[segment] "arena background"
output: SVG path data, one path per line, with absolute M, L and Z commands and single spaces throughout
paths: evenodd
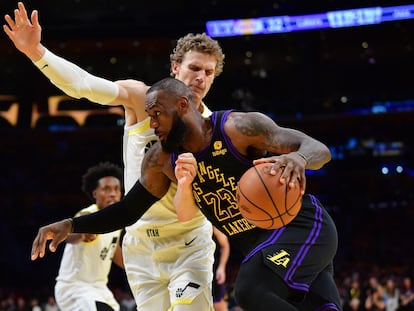
M 335 264 L 338 278 L 354 272 L 365 273 L 375 270 L 412 275 L 413 271 L 413 179 L 414 77 L 414 20 L 404 20 L 368 26 L 263 35 L 218 38 L 226 55 L 224 73 L 217 79 L 205 101 L 213 109 L 233 108 L 264 111 L 281 125 L 300 129 L 326 143 L 332 151 L 333 160 L 320 171 L 308 174 L 308 191 L 316 194 L 331 212 L 338 226 L 340 243 Z M 99 116 L 79 125 L 63 116 L 50 118 L 49 104 L 52 96 L 62 95 L 12 44 L 2 31 L 0 38 L 0 111 L 3 115 L 0 131 L 0 287 L 44 291 L 53 287 L 62 249 L 35 262 L 30 261 L 31 242 L 40 226 L 73 214 L 89 202 L 80 189 L 80 178 L 86 168 L 106 159 L 122 165 L 122 116 L 88 112 Z M 142 80 L 150 84 L 169 75 L 169 55 L 176 39 L 188 32 L 204 32 L 206 20 L 269 16 L 310 14 L 350 8 L 412 4 L 407 1 L 221 1 L 211 0 L 202 2 L 186 1 L 93 1 L 68 0 L 52 1 L 25 1 L 29 11 L 39 9 L 44 45 L 94 74 L 113 80 L 131 78 Z M 11 14 L 17 3 L 6 0 L 0 4 L 0 14 Z M 82 109 L 99 110 L 97 106 L 87 102 L 78 104 L 68 101 L 71 110 Z M 124 286 L 123 273 L 115 269 L 112 286 Z M 11 113 L 11 106 L 18 107 L 17 113 Z

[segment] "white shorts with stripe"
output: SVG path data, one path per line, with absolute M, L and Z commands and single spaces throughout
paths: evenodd
M 117 311 L 121 310 L 113 294 L 105 284 L 94 284 L 78 282 L 68 282 L 58 281 L 55 286 L 55 296 L 58 306 L 61 311 L 97 311 L 95 301 L 97 301 L 105 303 Z
M 124 257 L 127 258 L 126 270 L 130 286 L 137 303 L 138 311 L 166 310 L 178 304 L 190 304 L 198 295 L 203 295 L 207 304 L 202 310 L 212 310 L 212 296 L 211 285 L 213 277 L 214 243 L 211 238 L 211 224 L 207 223 L 186 233 L 181 232 L 175 236 L 163 236 L 162 233 L 155 237 L 126 234 L 124 238 Z M 164 231 L 161 226 L 157 232 Z M 150 232 L 154 232 L 153 226 Z

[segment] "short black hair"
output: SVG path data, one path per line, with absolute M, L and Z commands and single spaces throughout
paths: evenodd
M 82 191 L 93 201 L 93 194 L 94 190 L 98 187 L 98 181 L 102 178 L 111 176 L 116 178 L 120 181 L 121 185 L 121 189 L 123 193 L 123 171 L 121 167 L 113 163 L 109 162 L 101 162 L 94 166 L 90 167 L 82 177 Z
M 179 97 L 183 96 L 187 97 L 190 102 L 190 103 L 195 104 L 193 94 L 190 88 L 183 82 L 177 79 L 169 77 L 167 77 L 154 83 L 147 91 L 147 94 L 151 94 L 149 93 L 156 91 L 161 90 L 166 93 L 170 96 L 175 96 L 175 98 L 179 98 Z

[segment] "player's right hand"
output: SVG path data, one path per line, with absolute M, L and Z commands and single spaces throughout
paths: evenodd
M 46 244 L 48 240 L 52 240 L 49 245 L 49 249 L 51 252 L 55 252 L 58 245 L 65 240 L 70 233 L 72 229 L 72 221 L 66 219 L 40 228 L 36 237 L 32 245 L 31 260 L 35 260 L 40 257 L 43 258 L 45 254 Z

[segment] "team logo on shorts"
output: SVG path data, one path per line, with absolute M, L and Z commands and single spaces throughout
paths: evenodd
M 265 258 L 268 260 L 274 263 L 275 265 L 282 266 L 285 268 L 286 268 L 290 261 L 290 254 L 286 251 L 282 249 L 280 252 L 278 252 L 272 255 L 269 255 Z
M 114 253 L 116 249 L 118 239 L 117 237 L 113 237 L 109 245 L 108 246 L 103 248 L 100 253 L 100 257 L 103 261 L 104 260 L 107 258 L 108 254 L 112 260 Z

